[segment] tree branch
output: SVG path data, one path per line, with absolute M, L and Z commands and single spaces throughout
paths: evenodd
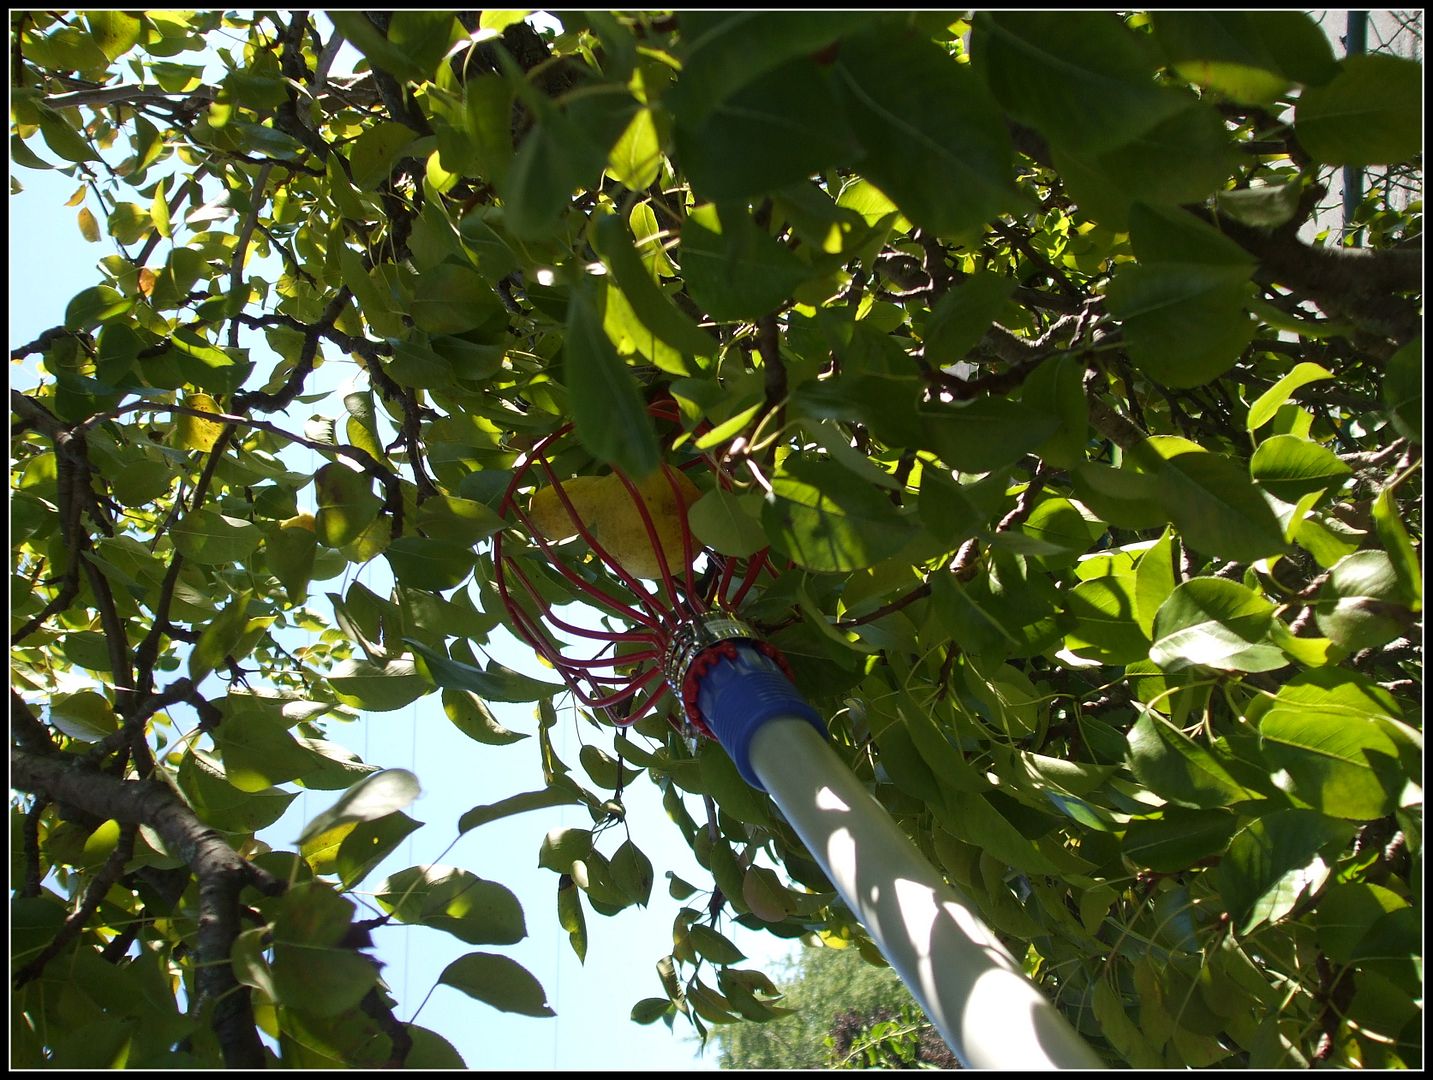
M 1216 227 L 1257 259 L 1274 280 L 1307 295 L 1329 315 L 1348 318 L 1369 332 L 1403 343 L 1417 335 L 1421 326 L 1418 304 L 1397 294 L 1421 289 L 1423 265 L 1422 250 L 1317 247 L 1303 243 L 1296 235 L 1253 228 L 1201 207 L 1186 207 L 1194 216 Z
M 199 917 L 195 952 L 196 1008 L 212 1005 L 214 1027 L 227 1068 L 256 1068 L 264 1066 L 264 1052 L 253 1019 L 249 989 L 237 982 L 229 957 L 239 930 L 239 897 L 243 888 L 251 885 L 267 895 L 281 895 L 286 884 L 240 857 L 215 830 L 205 825 L 169 788 L 154 780 L 120 780 L 61 755 L 36 755 L 11 746 L 11 780 L 14 787 L 76 807 L 103 820 L 114 819 L 124 825 L 148 825 L 158 833 L 169 850 L 189 866 L 199 884 Z
M 18 989 L 39 976 L 50 960 L 56 956 L 82 932 L 113 884 L 121 877 L 126 863 L 132 855 L 138 826 L 132 823 L 121 827 L 119 840 L 103 866 L 93 877 L 78 908 L 71 912 L 53 938 L 41 951 L 14 974 L 12 985 Z

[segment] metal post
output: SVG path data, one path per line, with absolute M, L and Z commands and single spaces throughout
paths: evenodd
M 1021 966 L 975 913 L 973 906 L 945 881 L 806 719 L 779 717 L 767 720 L 750 737 L 750 767 L 957 1056 L 967 1067 L 1017 1070 L 1067 1068 L 1103 1069 L 1106 1065 L 1021 970 Z
M 1354 228 L 1352 224 L 1362 200 L 1364 175 L 1362 167 L 1345 165 L 1343 172 L 1343 230 L 1346 238 L 1345 242 L 1351 246 L 1361 246 L 1361 229 Z M 1348 11 L 1345 41 L 1345 55 L 1350 56 L 1365 54 L 1367 50 L 1367 39 L 1368 11 Z

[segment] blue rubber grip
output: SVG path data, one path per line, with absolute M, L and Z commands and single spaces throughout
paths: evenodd
M 766 790 L 751 767 L 750 744 L 756 731 L 768 720 L 783 717 L 807 720 L 825 737 L 826 727 L 820 715 L 809 705 L 774 661 L 749 643 L 735 641 L 736 659 L 723 657 L 701 676 L 698 685 L 698 706 L 705 722 L 734 762 L 741 776 L 757 790 Z

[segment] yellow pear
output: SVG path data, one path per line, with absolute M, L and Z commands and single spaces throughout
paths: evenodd
M 563 481 L 562 488 L 586 531 L 629 573 L 639 578 L 658 579 L 661 575 L 660 564 L 633 497 L 619 477 L 611 475 L 585 476 Z M 682 471 L 665 466 L 636 485 L 651 521 L 669 570 L 675 577 L 685 569 L 682 535 L 686 525 L 686 510 L 702 493 Z M 548 540 L 558 542 L 578 534 L 575 524 L 554 487 L 545 487 L 534 493 L 528 511 L 535 528 Z M 693 553 L 701 547 L 694 542 Z

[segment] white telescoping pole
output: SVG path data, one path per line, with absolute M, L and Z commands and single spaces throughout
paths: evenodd
M 1034 985 L 965 899 L 945 881 L 807 720 L 782 717 L 766 720 L 750 737 L 750 765 L 787 819 L 955 1053 L 967 1067 L 1016 1070 L 1108 1067 Z

